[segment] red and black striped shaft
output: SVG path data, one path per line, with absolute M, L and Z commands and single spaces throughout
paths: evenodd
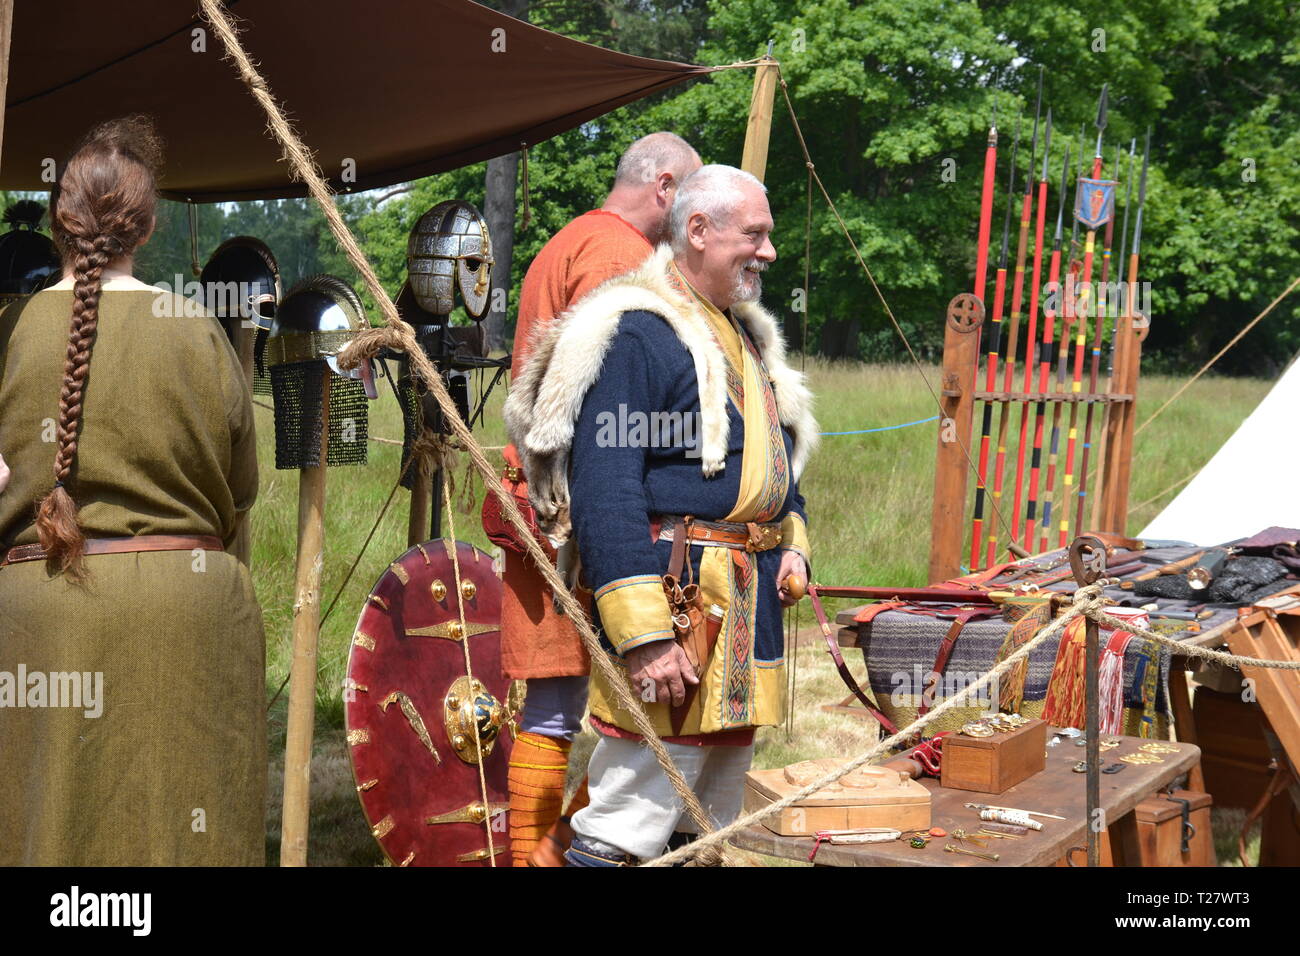
M 1064 202 L 1067 193 L 1070 164 L 1070 151 L 1067 143 L 1063 165 L 1061 188 L 1058 200 L 1058 213 L 1050 263 L 1047 289 L 1049 294 L 1044 301 L 1043 335 L 1039 353 L 1038 399 L 1035 411 L 1035 421 L 1025 530 L 1023 545 L 1026 550 L 1034 550 L 1034 536 L 1042 458 L 1042 447 L 1047 390 L 1049 384 L 1053 342 L 1057 312 L 1054 303 L 1060 301 L 1059 283 Z M 1045 526 L 1051 514 L 1044 511 Z M 1047 550 L 1045 546 L 1038 550 Z
M 1008 207 L 1004 227 L 999 265 L 995 278 L 994 308 L 986 358 L 986 392 L 995 388 L 998 357 L 1001 345 L 1001 325 L 1005 301 L 1005 291 L 1010 222 L 1014 197 L 1015 156 L 1018 149 L 1019 118 L 1009 168 L 1008 193 Z M 970 565 L 972 570 L 978 567 L 985 506 L 989 444 L 992 428 L 992 403 L 986 402 L 983 413 L 977 481 L 973 511 Z

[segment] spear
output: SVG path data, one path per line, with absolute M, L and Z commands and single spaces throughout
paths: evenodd
M 1079 405 L 1082 394 L 1082 381 L 1089 311 L 1095 304 L 1090 290 L 1096 238 L 1095 224 L 1086 233 L 1082 271 L 1082 286 L 1079 297 L 1082 305 L 1078 319 L 1075 362 L 1072 386 L 1075 399 L 1071 406 L 1059 533 L 1059 547 L 1065 547 L 1069 519 L 1068 508 L 1076 476 L 1074 469 Z M 1092 178 L 1099 178 L 1102 166 L 1102 139 L 1107 121 L 1107 97 L 1108 85 L 1104 84 L 1100 95 L 1096 122 L 1097 142 L 1093 160 Z M 1102 317 L 1098 315 L 1092 353 L 1090 392 L 1095 392 L 1097 368 L 1099 364 Z M 1082 513 L 1084 489 L 1084 482 L 1079 480 L 1079 491 L 1076 497 L 1076 530 Z M 1094 403 L 1089 402 L 1086 420 L 1090 429 Z M 1075 217 L 1077 222 L 1079 212 L 1076 201 Z M 1084 457 L 1088 453 L 1085 439 Z
M 1038 313 L 1048 183 L 1047 179 L 1050 150 L 1052 115 L 1049 107 L 1046 121 L 1044 156 L 1040 176 L 1037 203 L 1033 268 L 1028 315 L 1029 321 L 1026 342 L 1026 358 L 1023 390 L 1027 395 L 1031 392 L 1034 366 L 1033 359 L 1036 346 Z M 1027 397 L 1020 408 L 1020 428 L 1017 455 L 1012 541 L 1019 538 L 1020 517 L 1024 490 L 1024 470 L 1030 412 L 1030 401 Z M 1026 515 L 1026 523 L 1032 520 L 1031 515 Z M 1031 530 L 1025 538 L 1033 537 Z M 1040 93 L 1042 75 L 1040 71 Z
M 1055 495 L 1055 482 L 1059 444 L 1061 408 L 1064 402 L 1056 401 L 1053 405 L 1053 412 L 1047 473 L 1045 479 L 1045 498 L 1042 521 L 1040 528 L 1041 537 L 1039 551 L 1044 552 L 1049 549 L 1048 538 Z M 1058 284 L 1055 292 L 1063 301 L 1060 345 L 1057 357 L 1056 386 L 1055 392 L 1063 395 L 1065 391 L 1065 374 L 1068 358 L 1069 338 L 1068 331 L 1073 321 L 1073 284 L 1074 261 L 1067 264 L 1067 274 L 1064 290 Z M 1077 232 L 1077 220 L 1075 220 L 1067 255 L 1071 255 Z M 1069 172 L 1068 153 L 1067 149 L 1066 177 Z M 1062 199 L 1067 184 L 1063 180 Z
M 1055 232 L 1049 268 L 1048 286 L 1049 294 L 1044 303 L 1044 317 L 1043 336 L 1039 356 L 1038 400 L 1035 413 L 1035 426 L 1030 473 L 1030 483 L 1024 542 L 1025 549 L 1033 550 L 1033 541 L 1040 473 L 1047 387 L 1049 382 L 1056 312 L 1052 305 L 1054 299 L 1059 302 L 1059 283 L 1064 202 L 1067 191 L 1070 166 L 1070 145 L 1066 144 Z M 1054 469 L 1048 480 L 1049 495 L 1043 511 L 1044 530 L 1050 520 L 1050 490 Z M 1045 535 L 1041 550 L 1046 551 Z
M 1105 317 L 1098 298 L 1091 295 L 1090 284 L 1095 228 L 1089 232 L 1085 262 L 1086 267 L 1085 290 L 1090 292 L 1089 301 L 1095 311 L 1095 327 L 1090 360 L 1089 383 L 1089 394 L 1095 396 L 1099 374 L 1101 350 L 1104 332 Z M 1087 488 L 1088 465 L 1090 455 L 1093 423 L 1096 403 L 1090 401 L 1086 409 L 1083 445 L 1078 474 L 1079 478 L 1075 520 L 1076 531 L 1082 530 Z M 1097 145 L 1094 157 L 1093 178 L 1100 179 L 1103 166 L 1102 139 L 1106 123 L 1106 102 L 1107 86 L 1103 85 L 1101 104 L 1099 108 Z M 1107 281 L 1110 249 L 1114 221 L 1112 193 L 1112 205 L 1106 221 L 1105 246 L 1102 262 L 1102 285 Z M 1118 171 L 1118 155 L 1116 165 Z
M 1132 197 L 1133 179 L 1133 169 L 1135 162 L 1136 138 L 1132 138 L 1130 146 L 1128 171 L 1126 177 L 1125 208 L 1120 232 L 1121 242 L 1119 256 L 1116 263 L 1116 274 L 1120 277 L 1119 290 L 1125 288 L 1122 279 L 1128 236 L 1128 223 Z M 1113 306 L 1113 321 L 1109 347 L 1107 355 L 1106 390 L 1108 394 L 1114 391 L 1114 377 L 1115 357 L 1119 332 L 1120 316 L 1124 309 L 1124 301 L 1116 300 Z M 1101 495 L 1094 496 L 1090 525 L 1096 529 L 1100 516 Z M 1110 429 L 1102 430 L 1102 443 L 1099 452 L 1099 460 L 1105 462 Z M 1119 172 L 1121 153 L 1117 155 L 1116 168 Z M 1113 223 L 1113 217 L 1108 226 L 1108 237 Z M 1112 407 L 1110 415 L 1117 414 L 1116 409 Z M 1111 304 L 1108 289 L 1108 309 Z M 1108 280 L 1103 277 L 1103 285 Z
M 1149 160 L 1151 131 L 1147 129 L 1132 246 L 1129 256 L 1124 317 L 1128 324 L 1137 317 L 1136 300 L 1137 282 Z M 1107 485 L 1118 488 L 1127 488 L 1132 455 L 1134 398 L 1125 404 L 1120 425 L 1111 438 L 1116 442 Z M 1131 395 L 1136 392 L 1135 362 L 1130 352 L 1137 344 L 1135 335 L 1122 335 L 1118 343 L 1123 348 L 1115 358 L 1120 388 Z M 1122 529 L 1127 514 L 1120 513 L 1113 516 Z M 1121 322 L 1121 331 L 1127 331 L 1125 322 Z M 1111 486 L 1112 480 L 1120 483 Z
M 1014 187 L 1015 162 L 1020 132 L 1018 115 L 1009 170 L 1008 193 L 1008 207 L 1004 227 L 999 265 L 995 279 L 995 291 L 992 329 L 989 338 L 986 366 L 986 392 L 992 392 L 996 383 L 996 371 L 1001 338 L 1001 325 L 1004 303 L 1009 234 Z M 986 400 L 983 412 L 978 472 L 973 514 L 970 566 L 972 571 L 978 568 L 988 466 L 989 443 L 992 427 L 992 404 Z
M 1041 66 L 1034 124 L 1031 139 L 1031 153 L 1025 177 L 1012 296 L 1010 332 L 1007 343 L 1003 390 L 1008 400 L 998 403 L 999 417 L 996 461 L 993 497 L 996 511 L 1001 511 L 1006 455 L 1006 437 L 1011 414 L 1009 397 L 1013 387 L 1018 348 L 1024 289 L 1024 279 L 1033 192 L 1032 172 L 1036 164 L 1036 150 L 1040 119 L 1043 69 Z M 986 567 L 995 563 L 997 538 L 997 523 L 990 525 L 986 555 Z M 1011 542 L 1014 547 L 1019 529 L 1019 515 L 1013 512 Z M 1028 338 L 1032 339 L 1033 331 Z
M 988 251 L 995 186 L 995 173 L 997 148 L 996 99 L 993 108 L 993 116 L 989 130 L 984 165 L 981 198 L 981 207 L 977 241 L 977 259 L 974 286 L 974 294 L 982 303 L 985 292 L 988 257 Z

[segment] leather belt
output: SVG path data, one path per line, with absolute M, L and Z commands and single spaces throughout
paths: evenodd
M 652 538 L 665 541 L 685 540 L 676 536 L 676 531 L 684 526 L 687 532 L 685 537 L 694 543 L 731 548 L 752 553 L 774 549 L 782 543 L 781 524 L 776 522 L 771 523 L 704 521 L 692 518 L 685 520 L 683 516 L 657 515 L 651 519 Z
M 84 555 L 165 551 L 181 551 L 198 549 L 208 551 L 224 551 L 223 541 L 215 536 L 201 535 L 141 535 L 123 537 L 87 539 L 84 543 Z M 46 559 L 47 553 L 40 544 L 29 544 L 11 547 L 0 561 L 0 566 Z

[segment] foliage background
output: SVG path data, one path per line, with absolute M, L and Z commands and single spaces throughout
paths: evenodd
M 1207 358 L 1300 273 L 1300 14 L 1295 0 L 1133 0 L 1122 5 L 1091 0 L 989 0 L 501 0 L 493 5 L 558 32 L 631 53 L 713 65 L 754 58 L 772 41 L 814 161 L 904 328 L 923 358 L 938 358 L 942 309 L 973 277 L 980 170 L 987 127 L 997 103 L 1001 141 L 997 223 L 1005 206 L 1006 163 L 1018 109 L 1032 114 L 1039 65 L 1045 67 L 1044 104 L 1053 109 L 1052 178 L 1056 180 L 1067 139 L 1077 157 L 1080 123 L 1091 154 L 1097 94 L 1103 81 L 1111 85 L 1105 156 L 1109 176 L 1117 147 L 1141 139 L 1148 124 L 1154 131 L 1141 273 L 1153 283 L 1153 326 L 1146 353 L 1150 369 L 1184 371 Z M 576 214 L 601 203 L 620 151 L 639 135 L 665 127 L 695 143 L 706 161 L 739 161 L 753 73 L 729 69 L 629 106 L 532 148 L 529 158 L 531 223 L 517 222 L 513 275 L 493 280 L 509 286 L 512 308 L 524 270 L 545 239 Z M 819 200 L 812 205 L 812 276 L 805 347 L 815 352 L 827 320 L 859 320 L 858 356 L 873 362 L 902 358 L 902 346 L 869 290 L 829 212 Z M 354 278 L 310 203 L 292 200 L 201 207 L 197 258 L 202 262 L 223 238 L 243 233 L 260 236 L 274 249 L 287 281 L 322 270 Z M 342 197 L 347 217 L 393 292 L 403 278 L 405 236 L 420 211 L 451 196 L 483 202 L 484 163 L 391 189 Z M 805 343 L 790 291 L 803 286 L 807 175 L 785 106 L 778 94 L 768 175 L 780 258 L 769 274 L 767 299 L 786 313 L 793 343 Z M 1300 347 L 1300 304 L 1284 304 L 1220 364 L 1224 372 L 1274 375 Z M 190 229 L 185 208 L 165 202 L 157 235 L 142 254 L 139 272 L 146 281 L 190 276 Z M 956 182 L 940 179 L 947 158 L 956 162 Z M 1029 166 L 1022 148 L 1019 175 Z

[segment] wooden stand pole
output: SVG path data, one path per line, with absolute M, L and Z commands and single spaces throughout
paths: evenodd
M 331 374 L 327 367 L 324 372 L 321 419 L 320 457 L 318 465 L 301 469 L 300 475 L 297 554 L 292 653 L 285 760 L 280 866 L 306 866 L 309 827 L 310 781 L 320 615 L 320 589 L 323 560 L 324 515 L 328 445 Z
M 931 543 L 927 582 L 937 583 L 960 575 L 968 475 L 968 461 L 961 443 L 971 435 L 979 341 L 978 326 L 960 329 L 947 321 L 945 330 L 942 389 L 931 525 Z
M 14 0 L 0 0 L 0 155 L 2 153 L 5 110 L 5 104 L 7 100 L 7 84 L 9 68 Z
M 410 495 L 410 510 L 408 524 L 408 549 L 429 539 L 430 524 L 429 511 L 433 486 L 431 476 L 421 468 L 421 462 L 414 462 L 410 466 L 414 471 Z
M 768 54 L 756 68 L 740 168 L 761 180 L 765 178 L 775 93 L 778 76 L 776 61 Z

